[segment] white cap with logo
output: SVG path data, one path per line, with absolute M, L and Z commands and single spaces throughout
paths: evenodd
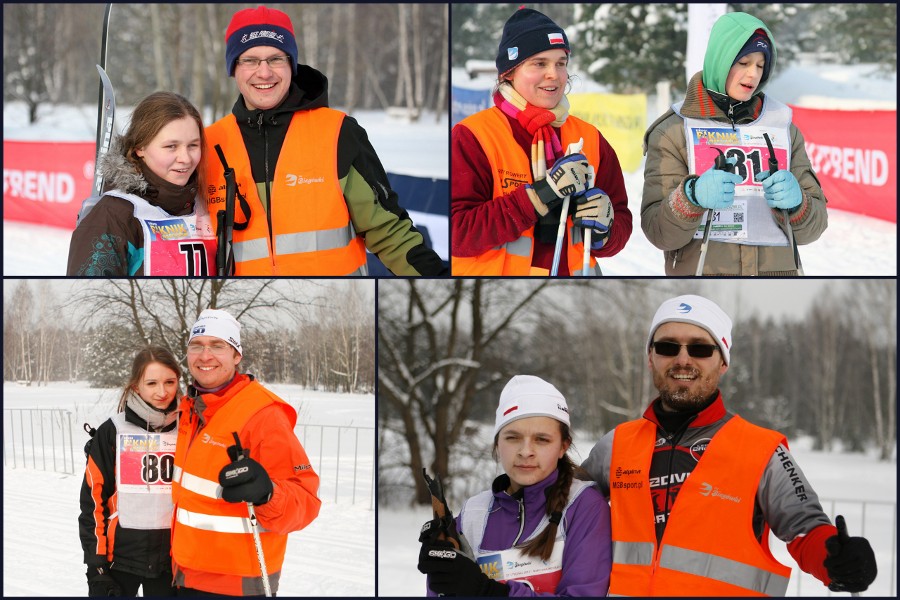
M 647 342 L 648 351 L 651 346 L 656 329 L 661 325 L 668 322 L 680 322 L 689 323 L 700 327 L 708 331 L 719 347 L 723 358 L 726 364 L 730 364 L 730 351 L 732 344 L 732 321 L 718 305 L 704 297 L 693 295 L 683 295 L 665 301 L 661 304 L 653 318 Z
M 242 355 L 242 349 L 240 337 L 241 325 L 231 314 L 223 310 L 213 309 L 206 309 L 201 312 L 197 320 L 192 327 L 189 341 L 199 336 L 209 336 L 218 338 L 228 343 L 236 349 L 238 353 Z
M 542 416 L 550 417 L 569 426 L 570 422 L 567 404 L 563 395 L 552 385 L 539 377 L 528 375 L 517 375 L 508 382 L 501 393 L 496 415 L 494 435 L 511 422 L 525 417 Z

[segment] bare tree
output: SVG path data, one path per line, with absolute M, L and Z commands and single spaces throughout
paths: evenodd
M 450 454 L 461 438 L 467 419 L 472 418 L 477 395 L 507 377 L 507 372 L 493 368 L 491 352 L 505 334 L 530 321 L 542 312 L 534 304 L 554 283 L 547 279 L 538 283 L 501 280 L 456 280 L 440 281 L 381 281 L 379 287 L 379 398 L 385 402 L 383 426 L 390 427 L 389 418 L 395 418 L 408 450 L 408 468 L 415 487 L 415 503 L 428 504 L 430 495 L 420 475 L 431 454 L 430 470 L 446 480 L 453 476 L 449 463 Z
M 896 293 L 896 280 L 861 280 L 854 283 L 854 290 L 848 295 L 847 303 L 851 308 L 843 313 L 848 318 L 850 327 L 860 330 L 868 353 L 868 365 L 870 373 L 872 390 L 871 397 L 873 428 L 873 438 L 878 449 L 880 460 L 890 460 L 896 447 L 896 408 L 897 372 L 896 339 L 897 326 L 896 313 L 897 300 Z

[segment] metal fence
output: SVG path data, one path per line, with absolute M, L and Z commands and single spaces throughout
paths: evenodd
M 375 510 L 375 427 L 367 427 L 306 424 L 298 426 L 299 438 L 320 480 L 319 498 L 335 502 L 355 504 L 367 501 L 369 510 Z M 3 450 L 4 468 L 28 468 L 69 474 L 83 471 L 83 446 L 88 438 L 79 427 L 77 439 L 73 436 L 72 411 L 61 409 L 3 409 Z
M 72 411 L 60 409 L 34 409 L 3 409 L 3 448 L 4 468 L 31 468 L 69 474 L 75 474 L 75 444 L 72 433 Z

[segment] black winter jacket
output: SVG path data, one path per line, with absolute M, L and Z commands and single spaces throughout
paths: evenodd
M 152 579 L 171 572 L 171 529 L 145 530 L 129 529 L 110 522 L 110 507 L 116 504 L 116 427 L 111 418 L 98 427 L 90 447 L 80 499 L 79 533 L 84 552 L 84 562 L 90 567 L 112 563 L 112 568 Z M 126 406 L 126 421 L 148 430 L 147 422 Z M 98 494 L 102 504 L 102 520 L 95 517 L 95 498 Z M 106 539 L 107 555 L 97 553 L 103 543 L 97 533 L 98 528 Z M 177 427 L 177 420 L 161 430 L 170 431 Z

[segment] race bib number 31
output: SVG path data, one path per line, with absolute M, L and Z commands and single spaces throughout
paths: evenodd
M 174 461 L 175 444 L 161 434 L 148 433 L 144 434 L 118 434 L 117 439 L 117 477 L 119 489 L 123 491 L 139 489 L 144 492 L 161 493 L 169 493 L 171 489 Z

